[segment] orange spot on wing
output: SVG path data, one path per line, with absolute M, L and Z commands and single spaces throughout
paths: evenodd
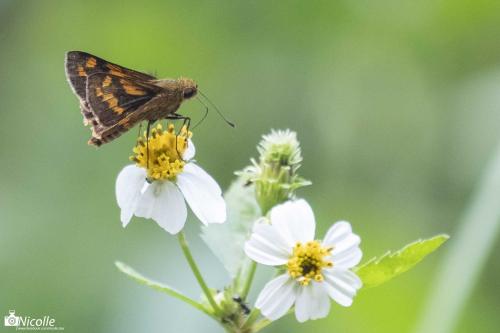
M 97 62 L 95 58 L 94 57 L 90 57 L 86 62 L 86 67 L 89 68 L 93 68 L 95 67 Z
M 119 66 L 118 66 L 111 64 L 107 63 L 106 66 L 110 71 L 108 72 L 113 75 L 121 77 L 125 77 L 126 75 Z
M 126 75 L 123 72 L 114 70 L 110 70 L 109 73 L 116 76 L 123 77 Z
M 107 87 L 110 86 L 111 82 L 112 82 L 112 78 L 108 75 L 105 78 L 104 82 L 103 80 L 103 87 Z
M 117 98 L 111 93 L 105 93 L 107 94 L 103 94 L 103 102 L 107 102 L 109 107 L 109 108 L 113 108 L 113 107 L 117 106 L 118 102 Z
M 87 75 L 84 68 L 82 67 L 84 66 L 78 65 L 77 70 L 78 74 L 80 77 L 84 77 L 87 76 Z
M 131 124 L 130 125 L 129 118 L 125 118 L 121 120 L 120 119 L 119 124 L 126 128 L 129 128 Z
M 103 96 L 103 93 L 101 88 L 100 87 L 96 87 L 95 89 L 97 97 L 98 96 Z
M 108 108 L 112 110 L 116 113 L 119 114 L 121 114 L 126 110 L 118 105 L 118 99 L 111 93 L 104 93 L 106 94 L 102 94 L 102 102 L 106 102 L 108 104 Z
M 126 93 L 130 95 L 141 96 L 146 95 L 146 92 L 139 87 L 134 85 L 129 81 L 122 79 L 120 79 L 120 83 L 121 83 Z
M 118 114 L 121 114 L 126 110 L 121 107 L 117 106 L 115 107 L 113 107 L 113 111 Z

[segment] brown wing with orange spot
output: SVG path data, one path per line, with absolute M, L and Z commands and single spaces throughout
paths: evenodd
M 98 73 L 106 73 L 134 80 L 144 81 L 155 80 L 156 78 L 150 75 L 136 71 L 120 66 L 88 53 L 80 51 L 71 51 L 66 53 L 65 68 L 67 79 L 73 91 L 80 98 L 80 106 L 81 112 L 84 118 L 84 124 L 89 125 L 96 126 L 98 122 L 93 111 L 87 102 L 87 78 Z
M 144 81 L 155 80 L 155 77 L 147 74 L 136 71 L 114 64 L 103 59 L 88 53 L 80 51 L 71 51 L 66 53 L 65 66 L 67 78 L 73 90 L 84 103 L 86 100 L 86 82 L 88 77 L 96 73 L 108 73 L 117 76 Z
M 161 93 L 162 88 L 150 83 L 136 79 L 131 79 L 111 74 L 96 73 L 88 77 L 86 87 L 87 104 L 92 111 L 98 123 L 105 127 L 113 126 L 143 105 Z

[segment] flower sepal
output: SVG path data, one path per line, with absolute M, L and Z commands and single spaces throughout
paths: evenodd
M 229 286 L 220 291 L 211 289 L 212 296 L 221 311 L 218 315 L 222 324 L 227 326 L 233 329 L 238 328 L 238 332 L 244 332 L 248 333 L 253 332 L 251 328 L 244 330 L 242 330 L 249 314 L 250 310 L 244 300 L 234 291 L 233 287 Z M 205 295 L 201 295 L 201 304 L 207 308 L 211 307 L 209 302 Z

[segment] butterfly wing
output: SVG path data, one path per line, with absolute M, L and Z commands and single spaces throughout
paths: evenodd
M 73 90 L 80 100 L 80 106 L 84 119 L 84 125 L 92 125 L 92 137 L 88 143 L 98 146 L 114 139 L 122 134 L 139 122 L 146 119 L 151 120 L 175 112 L 182 100 L 175 92 L 167 87 L 157 85 L 157 79 L 150 75 L 122 67 L 85 52 L 77 51 L 71 51 L 66 54 L 65 70 L 68 81 Z
M 95 124 L 93 124 L 93 137 L 89 143 L 99 145 L 112 140 L 117 137 L 140 121 L 145 119 L 145 115 L 148 109 L 145 107 L 162 92 L 161 88 L 149 82 L 103 73 L 96 73 L 91 75 L 87 78 L 86 89 L 87 104 L 95 119 Z
M 126 77 L 143 81 L 155 80 L 156 78 L 150 75 L 129 69 L 112 63 L 98 57 L 82 51 L 71 51 L 66 54 L 65 66 L 67 79 L 76 95 L 84 102 L 86 101 L 86 85 L 87 77 L 96 73 L 106 73 L 122 77 Z
M 71 51 L 66 54 L 65 67 L 67 79 L 73 91 L 80 98 L 80 106 L 81 112 L 84 118 L 84 124 L 97 125 L 97 121 L 92 111 L 87 102 L 87 78 L 92 75 L 98 73 L 109 73 L 115 75 L 115 76 L 126 77 L 143 81 L 154 80 L 155 77 L 114 64 L 103 59 L 88 53 L 80 51 Z
M 107 127 L 111 126 L 135 111 L 141 106 L 156 97 L 163 89 L 151 83 L 134 79 L 131 79 L 110 74 L 96 73 L 87 78 L 86 90 L 87 104 L 94 115 L 98 123 Z

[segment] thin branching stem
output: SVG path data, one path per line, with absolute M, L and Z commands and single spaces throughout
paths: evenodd
M 253 331 L 251 332 L 255 333 L 258 332 L 268 326 L 273 321 L 271 321 L 267 319 L 262 319 L 262 320 L 258 322 L 253 326 Z
M 262 319 L 253 325 L 252 329 L 252 333 L 256 333 L 268 326 L 268 325 L 272 323 L 272 321 L 266 318 L 264 318 Z M 286 316 L 294 312 L 294 307 L 293 307 L 289 309 L 284 316 Z
M 257 263 L 254 261 L 252 261 L 250 265 L 249 271 L 247 277 L 242 291 L 241 296 L 243 299 L 246 299 L 250 290 L 256 270 L 257 266 Z
M 138 282 L 151 288 L 164 293 L 170 296 L 178 299 L 192 306 L 202 312 L 217 320 L 217 319 L 211 311 L 204 306 L 198 302 L 185 295 L 179 291 L 169 286 L 156 281 L 150 279 L 146 277 L 139 273 L 129 266 L 121 262 L 115 262 L 115 264 L 119 270 L 131 278 Z
M 243 325 L 242 327 L 247 329 L 252 326 L 259 317 L 260 313 L 260 310 L 256 308 L 253 308 Z
M 212 307 L 216 315 L 220 315 L 221 311 L 220 307 L 216 303 L 210 290 L 205 282 L 197 265 L 192 255 L 184 234 L 181 230 L 178 235 L 178 240 L 184 255 L 198 283 L 202 289 L 208 301 Z

